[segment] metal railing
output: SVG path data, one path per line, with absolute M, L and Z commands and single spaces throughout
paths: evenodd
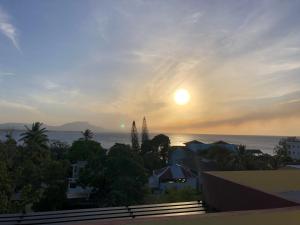
M 38 212 L 23 214 L 0 214 L 0 224 L 7 225 L 13 225 L 22 224 L 26 225 L 49 224 L 63 224 L 71 222 L 76 222 L 94 220 L 102 220 L 125 219 L 131 219 L 145 217 L 150 217 L 173 216 L 181 215 L 204 214 L 205 212 L 205 208 L 202 201 L 193 201 L 191 202 L 186 202 L 166 203 L 160 204 L 140 205 L 119 207 L 97 208 L 88 209 L 68 210 L 56 211 L 42 212 Z

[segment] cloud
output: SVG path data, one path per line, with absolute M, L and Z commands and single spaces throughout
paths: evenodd
M 12 43 L 15 47 L 17 49 L 20 51 L 21 51 L 17 38 L 17 31 L 15 27 L 10 21 L 10 17 L 0 6 L 0 31 L 8 38 L 9 38 Z
M 11 72 L 0 72 L 0 77 L 3 76 L 14 76 L 15 74 Z
M 38 108 L 32 107 L 32 106 L 21 103 L 8 101 L 6 100 L 0 99 L 0 105 L 1 107 L 10 108 L 17 110 L 24 110 L 33 112 L 37 113 L 40 112 L 36 109 Z
M 238 113 L 239 114 L 234 114 L 230 117 L 215 119 L 208 120 L 204 121 L 183 121 L 179 122 L 174 126 L 171 125 L 171 128 L 178 129 L 195 129 L 218 128 L 224 126 L 234 127 L 239 126 L 246 126 L 251 123 L 255 122 L 264 123 L 269 123 L 274 120 L 284 120 L 294 118 L 300 118 L 300 91 L 295 91 L 281 96 L 265 98 L 244 100 L 242 101 L 237 101 L 238 105 L 238 109 L 243 108 L 243 111 Z

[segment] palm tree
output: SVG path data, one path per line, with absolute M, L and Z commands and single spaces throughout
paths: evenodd
M 84 137 L 84 140 L 87 141 L 92 139 L 94 135 L 92 131 L 88 129 L 84 130 L 86 131 L 81 132 Z
M 47 135 L 46 134 L 47 131 L 46 128 L 42 128 L 43 123 L 38 122 L 34 122 L 30 128 L 27 126 L 25 126 L 26 130 L 25 132 L 21 134 L 21 138 L 20 141 L 23 141 L 25 145 L 37 145 L 43 148 L 48 148 L 48 144 L 47 146 L 49 140 Z

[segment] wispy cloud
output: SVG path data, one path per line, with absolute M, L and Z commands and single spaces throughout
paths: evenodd
M 32 106 L 22 103 L 15 102 L 9 101 L 2 99 L 0 99 L 0 105 L 1 107 L 12 108 L 18 110 L 24 110 L 33 112 L 38 113 L 39 113 L 38 109 Z
M 11 72 L 0 72 L 0 77 L 3 76 L 14 76 L 15 74 Z
M 11 20 L 9 15 L 0 7 L 0 31 L 8 38 L 9 38 L 12 43 L 15 47 L 17 49 L 20 51 L 21 51 L 17 38 L 17 30 L 13 24 L 12 24 L 10 20 Z

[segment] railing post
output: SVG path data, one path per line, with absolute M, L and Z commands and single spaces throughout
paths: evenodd
M 25 214 L 26 214 L 26 212 L 24 209 L 19 217 L 18 221 L 17 219 L 17 224 L 20 224 L 21 223 L 23 219 Z
M 131 218 L 134 219 L 135 217 L 133 214 L 133 213 L 130 208 L 131 207 L 127 206 L 126 207 L 129 213 Z

